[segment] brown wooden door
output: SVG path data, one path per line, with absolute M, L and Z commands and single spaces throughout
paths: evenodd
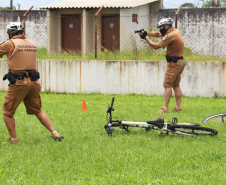
M 81 52 L 81 16 L 79 15 L 63 15 L 61 16 L 62 34 L 61 38 L 62 40 L 62 49 L 66 51 Z
M 102 46 L 107 49 L 111 51 L 118 50 L 120 49 L 120 16 L 117 14 L 113 14 L 111 15 L 102 15 Z

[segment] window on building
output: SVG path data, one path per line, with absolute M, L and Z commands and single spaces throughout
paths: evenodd
M 136 14 L 132 14 L 132 22 L 137 22 L 135 23 L 139 22 L 137 20 L 138 15 Z

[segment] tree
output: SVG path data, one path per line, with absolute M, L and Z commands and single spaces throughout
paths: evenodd
M 12 7 L 0 7 L 0 10 L 12 10 L 16 10 L 16 8 L 17 7 L 13 6 L 13 9 L 10 8 Z M 19 9 L 18 8 L 18 10 L 19 10 Z
M 220 3 L 221 7 L 226 7 L 226 0 L 221 0 Z
M 217 7 L 226 7 L 226 0 L 206 0 L 206 2 L 203 1 L 203 6 L 204 8 Z
M 210 0 L 206 0 L 206 2 L 204 2 L 203 7 L 204 8 L 208 8 L 212 7 L 212 2 L 214 1 Z
M 10 7 L 0 7 L 0 10 L 16 10 L 16 6 L 13 6 L 13 0 L 10 0 Z M 20 10 L 21 4 L 18 3 L 17 5 L 18 9 L 19 10 Z
M 17 6 L 18 6 L 18 10 L 20 10 L 21 4 L 18 3 Z
M 184 3 L 182 6 L 182 7 L 189 8 L 198 8 L 192 3 Z
M 0 7 L 0 10 L 11 10 L 11 7 Z

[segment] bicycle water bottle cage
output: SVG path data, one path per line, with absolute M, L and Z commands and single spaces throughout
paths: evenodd
M 153 120 L 147 121 L 147 123 L 155 126 L 159 128 L 163 128 L 164 124 L 164 119 L 165 118 L 161 117 L 155 120 Z

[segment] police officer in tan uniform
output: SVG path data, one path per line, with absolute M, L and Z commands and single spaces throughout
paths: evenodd
M 30 40 L 25 38 L 24 33 L 24 29 L 21 23 L 17 22 L 11 22 L 7 27 L 7 32 L 10 39 L 0 45 L 0 57 L 7 54 L 8 62 L 8 68 L 9 72 L 4 76 L 3 80 L 9 79 L 9 86 L 4 98 L 3 108 L 2 106 L 3 117 L 10 136 L 8 143 L 19 143 L 19 139 L 17 137 L 15 129 L 15 125 L 14 114 L 22 100 L 26 108 L 27 114 L 37 115 L 36 116 L 40 121 L 51 133 L 52 138 L 56 140 L 61 141 L 64 137 L 58 134 L 55 130 L 50 120 L 46 114 L 41 108 L 41 100 L 40 95 L 41 87 L 39 79 L 39 72 L 37 72 L 36 63 L 36 58 L 37 50 L 36 46 L 34 42 Z
M 181 98 L 182 94 L 180 86 L 181 76 L 182 73 L 184 69 L 185 63 L 183 57 L 184 42 L 181 33 L 178 29 L 172 27 L 173 20 L 170 18 L 165 18 L 161 20 L 160 20 L 157 26 L 160 29 L 159 32 L 157 31 L 148 32 L 144 31 L 140 34 L 140 37 L 148 42 L 150 46 L 156 50 L 160 48 L 164 48 L 167 47 L 166 59 L 167 61 L 167 66 L 165 75 L 163 85 L 165 89 L 165 99 L 163 107 L 157 112 L 160 113 L 165 113 L 169 112 L 168 106 L 172 95 L 172 90 L 173 88 L 175 94 L 176 100 L 176 107 L 172 110 L 175 111 L 182 111 L 181 106 Z M 147 37 L 145 36 L 149 35 L 147 36 L 158 37 L 162 37 L 162 38 L 158 43 L 154 42 Z

